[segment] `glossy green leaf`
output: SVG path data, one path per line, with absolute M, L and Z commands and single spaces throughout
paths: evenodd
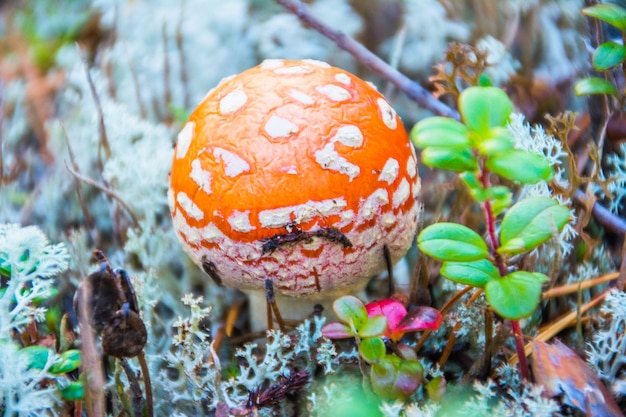
M 368 318 L 365 324 L 359 329 L 358 334 L 360 338 L 368 338 L 382 336 L 387 329 L 388 323 L 387 317 L 383 316 L 374 316 Z
M 448 279 L 457 283 L 483 288 L 490 280 L 501 278 L 498 270 L 488 259 L 483 259 L 478 261 L 466 262 L 445 262 L 440 269 L 440 274 Z
M 462 172 L 459 176 L 463 183 L 464 183 L 473 199 L 479 202 L 484 202 L 488 197 L 486 191 L 481 182 L 478 178 L 476 173 L 472 172 Z
M 422 161 L 424 164 L 433 168 L 437 168 L 456 172 L 471 171 L 476 171 L 478 168 L 478 163 L 472 152 L 471 148 L 452 148 L 428 147 L 422 151 Z
M 487 195 L 488 193 L 489 198 L 494 199 L 499 199 L 506 198 L 511 195 L 511 191 L 509 187 L 503 186 L 493 186 L 486 189 Z
M 592 64 L 597 71 L 607 71 L 621 64 L 626 57 L 626 48 L 622 45 L 616 42 L 611 41 L 599 45 L 592 55 Z
M 333 304 L 333 310 L 340 321 L 347 324 L 353 323 L 355 328 L 357 331 L 366 323 L 368 318 L 366 309 L 363 303 L 356 297 L 348 295 L 349 296 L 343 296 L 337 299 Z
M 513 108 L 512 102 L 504 91 L 495 87 L 469 87 L 460 94 L 459 101 L 459 109 L 463 120 L 470 129 L 477 132 L 483 136 L 487 136 L 491 128 L 504 126 L 508 120 Z
M 425 148 L 433 146 L 438 147 L 451 147 L 456 148 L 461 147 L 465 147 L 469 146 L 468 130 L 466 126 L 459 122 L 453 119 L 444 117 L 430 117 L 417 123 L 411 131 L 411 139 L 416 146 L 420 148 Z
M 74 371 L 76 369 L 80 366 L 81 360 L 80 350 L 74 349 L 64 352 L 58 356 L 52 365 L 50 366 L 49 371 L 53 374 L 59 375 Z
M 582 10 L 582 14 L 599 19 L 615 27 L 623 32 L 626 31 L 626 9 L 623 8 L 615 4 L 609 3 L 604 3 L 600 4 L 597 4 Z
M 588 77 L 577 81 L 574 88 L 575 94 L 579 96 L 585 95 L 602 94 L 608 94 L 618 96 L 619 93 L 616 87 L 610 82 L 605 79 L 597 77 Z
M 492 81 L 488 76 L 483 73 L 481 73 L 479 77 L 478 84 L 478 85 L 482 87 L 486 87 L 493 86 L 493 82 Z
M 362 340 L 359 346 L 359 351 L 361 356 L 366 362 L 371 364 L 377 362 L 385 356 L 386 350 L 385 344 L 381 337 L 375 337 Z
M 492 308 L 501 316 L 508 319 L 515 320 L 527 317 L 535 311 L 540 301 L 541 295 L 541 285 L 548 278 L 544 275 L 539 273 L 532 273 L 524 271 L 517 271 L 499 279 L 490 280 L 485 286 L 485 294 L 488 301 Z
M 20 349 L 20 355 L 23 355 L 26 359 L 27 366 L 31 369 L 44 369 L 52 352 L 49 348 L 42 346 L 37 345 L 33 345 Z
M 505 215 L 501 225 L 500 234 L 501 245 L 497 252 L 513 255 L 529 251 L 537 247 L 551 238 L 565 226 L 569 220 L 570 216 L 569 208 L 558 203 L 555 199 L 544 197 L 532 197 L 523 200 L 514 205 Z
M 60 388 L 60 392 L 63 398 L 68 401 L 78 401 L 84 399 L 84 389 L 82 381 L 73 381 L 68 384 Z
M 485 165 L 488 170 L 504 178 L 526 184 L 533 184 L 543 180 L 549 180 L 553 175 L 553 170 L 549 161 L 541 155 L 521 150 L 514 150 L 490 156 Z
M 511 191 L 507 187 L 507 192 L 504 194 L 499 194 L 494 197 L 491 205 L 494 216 L 498 216 L 500 214 L 511 205 L 512 199 L 512 195 Z
M 488 249 L 483 239 L 477 233 L 465 226 L 454 223 L 444 223 L 435 224 L 427 227 L 418 236 L 418 245 L 421 251 L 434 258 L 443 261 L 452 261 L 460 262 L 473 261 L 486 258 L 488 255 Z
M 514 148 L 512 131 L 504 127 L 495 127 L 490 130 L 488 136 L 476 144 L 479 151 L 482 155 L 488 156 L 512 150 Z

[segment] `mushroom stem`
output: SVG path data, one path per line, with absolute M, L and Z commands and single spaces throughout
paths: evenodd
M 315 315 L 319 316 L 320 306 L 324 309 L 321 314 L 329 321 L 337 320 L 333 312 L 333 302 L 342 294 L 334 294 L 329 297 L 309 299 L 283 296 L 276 293 L 274 295 L 274 302 L 276 310 L 280 310 L 280 317 L 288 317 L 287 323 L 300 322 Z M 249 301 L 250 321 L 250 328 L 251 332 L 265 331 L 268 327 L 268 323 L 267 318 L 270 311 L 274 312 L 274 322 L 278 322 L 275 311 L 269 304 L 265 291 L 245 291 Z M 365 301 L 367 298 L 364 290 L 350 293 Z M 286 330 L 281 328 L 282 331 Z

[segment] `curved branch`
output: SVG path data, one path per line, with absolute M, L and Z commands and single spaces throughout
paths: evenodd
M 361 44 L 341 31 L 333 29 L 312 15 L 308 6 L 297 0 L 276 0 L 276 2 L 284 7 L 299 18 L 303 22 L 331 40 L 340 48 L 348 52 L 373 71 L 387 79 L 414 101 L 438 115 L 459 119 L 459 113 L 442 102 L 436 99 L 423 87 L 392 67 Z

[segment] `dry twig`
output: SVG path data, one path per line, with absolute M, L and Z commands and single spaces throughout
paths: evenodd
M 81 351 L 82 363 L 81 370 L 85 377 L 86 395 L 87 406 L 85 411 L 89 417 L 104 417 L 105 404 L 104 401 L 104 377 L 102 371 L 102 366 L 101 357 L 97 350 L 93 331 L 89 323 L 89 317 L 92 317 L 91 312 L 91 308 L 87 302 L 90 298 L 91 286 L 88 279 L 83 279 L 85 297 L 78 297 L 77 301 L 79 324 L 81 336 Z
M 369 68 L 387 79 L 414 101 L 438 115 L 460 119 L 457 111 L 437 100 L 423 87 L 392 67 L 357 41 L 340 31 L 333 29 L 312 15 L 308 6 L 297 0 L 277 0 L 275 1 L 294 14 L 304 23 L 333 41 L 340 48 L 350 53 Z
M 119 202 L 122 207 L 127 211 L 130 217 L 133 222 L 134 227 L 139 228 L 140 226 L 139 221 L 135 215 L 132 210 L 121 197 L 120 195 L 106 186 L 76 171 L 66 164 L 66 169 L 76 178 L 100 190 L 115 200 Z

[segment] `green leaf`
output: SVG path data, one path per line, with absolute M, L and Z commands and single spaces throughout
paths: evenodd
M 621 64 L 626 57 L 626 48 L 622 45 L 616 42 L 611 41 L 599 45 L 592 55 L 592 64 L 597 71 L 607 71 Z
M 493 82 L 492 81 L 488 76 L 483 73 L 481 73 L 479 77 L 478 84 L 479 86 L 484 87 L 493 86 Z
M 476 171 L 478 168 L 478 163 L 469 147 L 463 148 L 452 148 L 428 147 L 422 151 L 422 161 L 424 164 L 433 168 L 437 168 L 456 172 L 471 171 Z
M 372 316 L 374 317 L 369 317 L 365 324 L 361 327 L 358 333 L 360 338 L 368 338 L 382 336 L 387 329 L 388 323 L 387 317 L 383 316 Z
M 29 369 L 37 369 L 41 370 L 44 369 L 48 361 L 50 353 L 52 353 L 50 349 L 46 347 L 37 345 L 33 345 L 20 349 L 20 355 L 26 356 L 27 365 Z
M 570 216 L 569 208 L 558 203 L 555 199 L 544 197 L 532 197 L 523 200 L 514 205 L 505 215 L 501 225 L 500 235 L 501 245 L 497 252 L 512 255 L 529 251 L 537 247 L 551 238 L 562 229 L 569 220 Z
M 79 367 L 81 362 L 80 350 L 72 349 L 64 352 L 56 358 L 55 362 L 50 366 L 49 371 L 53 374 L 59 375 L 71 372 Z
M 597 4 L 582 10 L 582 14 L 587 16 L 596 18 L 613 26 L 623 32 L 626 31 L 626 9 L 623 8 L 615 4 L 607 3 Z
M 348 295 L 349 296 L 343 296 L 337 299 L 333 304 L 333 310 L 340 321 L 349 325 L 352 321 L 357 332 L 368 320 L 367 312 L 363 303 L 356 297 Z
M 502 278 L 489 281 L 485 287 L 485 294 L 489 303 L 496 312 L 501 316 L 508 319 L 515 320 L 529 316 L 534 312 L 540 302 L 541 294 L 541 285 L 548 278 L 544 275 L 539 273 L 532 273 L 524 271 L 516 271 Z
M 485 164 L 486 168 L 492 172 L 504 178 L 526 184 L 533 184 L 543 180 L 549 180 L 553 175 L 553 170 L 549 161 L 541 155 L 521 150 L 514 150 L 490 156 Z
M 420 148 L 425 148 L 433 146 L 438 147 L 465 147 L 469 146 L 468 130 L 466 126 L 459 122 L 453 119 L 444 117 L 430 117 L 417 123 L 411 131 L 411 139 L 416 146 Z
M 512 102 L 504 91 L 495 87 L 469 87 L 462 92 L 459 98 L 459 109 L 463 120 L 470 129 L 477 132 L 483 136 L 487 136 L 491 128 L 504 126 L 508 120 L 513 108 Z
M 468 262 L 445 262 L 440 269 L 440 274 L 450 280 L 462 284 L 483 288 L 491 279 L 499 279 L 500 275 L 498 270 L 488 259 L 483 259 L 478 261 Z
M 509 129 L 502 127 L 495 127 L 489 130 L 489 135 L 477 144 L 477 148 L 482 155 L 488 156 L 512 150 L 514 146 L 513 141 L 513 134 Z
M 511 191 L 507 188 L 506 194 L 501 194 L 495 195 L 492 201 L 492 210 L 494 215 L 497 216 L 503 212 L 504 210 L 510 206 L 512 199 L 512 195 Z M 497 188 L 496 186 L 492 188 Z
M 385 356 L 386 350 L 385 344 L 381 337 L 375 337 L 362 340 L 359 346 L 359 351 L 361 356 L 366 362 L 371 364 L 377 362 Z
M 422 382 L 423 376 L 423 369 L 419 362 L 404 360 L 394 355 L 387 355 L 377 363 L 374 363 L 370 370 L 370 380 L 373 389 L 376 394 L 383 398 L 394 400 L 400 400 L 404 401 L 416 392 Z
M 63 398 L 68 401 L 78 401 L 84 399 L 84 390 L 82 381 L 72 381 L 67 386 L 60 387 L 60 392 Z
M 458 224 L 445 222 L 432 225 L 424 229 L 418 236 L 418 245 L 421 251 L 434 258 L 443 261 L 463 262 L 483 259 L 488 256 L 488 249 L 483 239 L 475 232 L 467 227 Z
M 605 79 L 597 77 L 588 77 L 577 81 L 574 88 L 575 93 L 577 96 L 599 94 L 608 94 L 618 96 L 619 93 L 615 85 Z
M 473 199 L 479 202 L 484 202 L 488 197 L 485 189 L 475 173 L 473 172 L 464 172 L 459 175 L 460 178 L 466 186 L 471 195 Z

